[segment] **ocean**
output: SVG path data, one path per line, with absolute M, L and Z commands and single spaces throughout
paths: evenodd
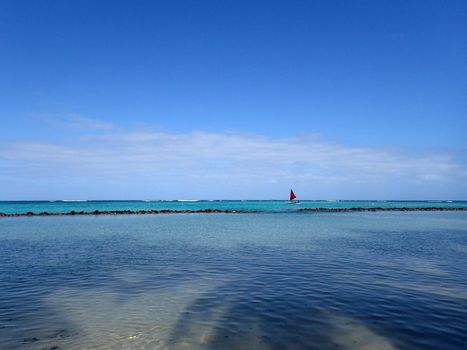
M 462 349 L 467 343 L 467 212 L 391 212 L 297 213 L 294 207 L 386 206 L 466 206 L 466 202 L 305 202 L 300 206 L 288 205 L 283 202 L 180 202 L 0 202 L 0 212 L 6 212 L 92 210 L 208 208 L 259 210 L 263 212 L 246 214 L 203 214 L 23 217 L 0 217 L 0 349 L 361 349 Z
M 77 212 L 82 211 L 89 212 L 97 210 L 103 211 L 120 210 L 161 210 L 165 209 L 174 210 L 198 210 L 209 209 L 232 210 L 252 210 L 266 212 L 291 212 L 306 208 L 365 208 L 380 207 L 384 208 L 421 207 L 460 208 L 467 208 L 467 201 L 441 201 L 437 200 L 429 201 L 393 201 L 389 200 L 371 201 L 367 200 L 363 201 L 337 200 L 333 201 L 325 200 L 303 200 L 300 205 L 292 205 L 284 200 L 189 200 L 154 201 L 152 200 L 116 200 L 112 201 L 106 200 L 67 200 L 45 201 L 0 201 L 0 213 L 25 213 L 29 212 L 38 213 L 45 212 L 54 213 L 75 211 Z

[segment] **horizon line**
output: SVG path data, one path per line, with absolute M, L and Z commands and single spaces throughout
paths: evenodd
M 219 201 L 284 201 L 288 202 L 288 199 L 280 198 L 282 199 L 0 199 L 0 202 L 55 202 L 74 203 L 85 202 L 108 201 L 119 201 L 156 202 L 180 202 L 185 203 L 196 202 Z M 387 201 L 392 202 L 443 202 L 448 202 L 453 201 L 460 202 L 467 201 L 467 199 L 298 199 L 298 201 L 322 201 L 331 202 L 354 201 L 381 202 Z

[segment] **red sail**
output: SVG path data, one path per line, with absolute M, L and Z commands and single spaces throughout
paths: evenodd
M 296 196 L 293 191 L 292 189 L 290 192 L 290 201 L 294 200 L 296 197 Z

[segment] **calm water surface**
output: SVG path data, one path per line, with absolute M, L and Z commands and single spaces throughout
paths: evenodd
M 295 213 L 258 214 L 170 215 L 74 217 L 25 217 L 0 219 L 0 349 L 11 349 L 462 349 L 467 342 L 467 213 L 461 212 L 375 213 L 299 214 Z
M 93 200 L 77 201 L 0 201 L 0 212 L 7 213 L 26 213 L 30 211 L 35 213 L 46 212 L 52 213 L 54 212 L 87 211 L 102 210 L 100 211 L 121 210 L 160 210 L 164 209 L 177 210 L 195 210 L 210 209 L 233 210 L 252 210 L 266 212 L 293 212 L 303 208 L 348 208 L 357 207 L 362 208 L 383 207 L 387 208 L 416 207 L 467 208 L 467 201 L 351 201 L 346 200 L 338 201 L 314 200 L 302 200 L 300 205 L 291 205 L 285 200 L 252 200 L 248 201 L 234 200 L 220 200 L 210 201 L 206 200 L 196 201 L 165 201 L 135 200 L 131 201 L 119 200 L 101 200 L 97 201 Z

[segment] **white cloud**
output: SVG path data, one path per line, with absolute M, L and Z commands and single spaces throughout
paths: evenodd
M 86 129 L 108 131 L 114 128 L 112 124 L 100 120 L 87 117 L 80 114 L 74 113 L 64 113 L 60 114 L 36 114 L 32 116 L 32 118 L 49 124 L 55 127 L 67 128 L 74 129 Z
M 116 181 L 128 188 L 142 186 L 136 182 L 147 181 L 150 186 L 186 186 L 183 188 L 230 188 L 231 197 L 235 197 L 237 186 L 250 189 L 295 184 L 302 186 L 311 186 L 324 195 L 326 188 L 331 196 L 339 196 L 339 189 L 348 188 L 380 188 L 405 188 L 425 186 L 428 191 L 431 186 L 450 186 L 451 190 L 467 180 L 467 166 L 448 153 L 411 154 L 394 150 L 365 147 L 351 147 L 323 141 L 313 137 L 271 138 L 259 135 L 235 133 L 212 133 L 199 131 L 185 134 L 162 132 L 116 132 L 78 138 L 66 143 L 50 143 L 27 140 L 0 142 L 0 169 L 3 160 L 8 168 L 3 170 L 15 175 L 17 181 L 32 174 L 36 177 L 49 180 L 61 177 L 78 178 L 82 181 L 90 183 L 98 178 Z M 383 191 L 379 196 L 392 197 L 386 190 L 386 196 Z M 369 192 L 359 198 L 373 196 Z

